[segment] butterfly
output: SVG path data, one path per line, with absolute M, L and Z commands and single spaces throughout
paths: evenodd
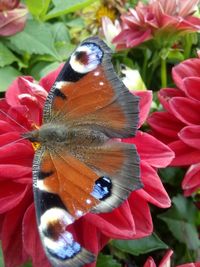
M 91 37 L 82 42 L 72 54 L 62 69 L 51 89 L 46 100 L 43 113 L 43 125 L 39 128 L 23 135 L 32 142 L 36 142 L 39 146 L 35 153 L 33 164 L 33 176 L 34 198 L 39 232 L 44 249 L 49 260 L 53 266 L 78 267 L 94 261 L 95 255 L 80 245 L 66 227 L 82 216 L 89 212 L 98 213 L 110 212 L 121 204 L 129 196 L 132 191 L 143 187 L 140 178 L 139 157 L 134 145 L 120 142 L 119 139 L 135 136 L 138 122 L 138 106 L 139 98 L 130 93 L 117 76 L 111 62 L 111 51 L 105 43 L 97 37 Z

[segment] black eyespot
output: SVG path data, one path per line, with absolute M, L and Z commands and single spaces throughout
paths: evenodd
M 63 93 L 62 92 L 62 91 L 56 88 L 55 87 L 54 94 L 55 96 L 60 97 L 64 100 L 68 99 L 67 98 L 65 94 Z

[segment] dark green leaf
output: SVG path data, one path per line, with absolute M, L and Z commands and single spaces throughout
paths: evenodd
M 159 218 L 166 222 L 170 230 L 176 239 L 183 243 L 185 243 L 189 249 L 195 250 L 199 248 L 200 246 L 200 242 L 198 238 L 198 234 L 197 230 L 195 226 L 195 222 L 197 214 L 197 211 L 192 201 L 183 197 L 183 196 L 179 195 L 178 196 L 173 198 L 172 201 L 174 205 L 166 212 L 159 216 Z
M 19 73 L 17 70 L 10 66 L 6 66 L 8 67 L 0 68 L 0 90 L 1 92 L 6 91 L 6 90 L 11 83 L 16 77 L 20 75 L 20 71 Z
M 96 0 L 53 0 L 54 6 L 55 6 L 45 17 L 46 20 L 60 16 L 68 13 L 76 11 L 85 7 L 94 2 Z
M 2 43 L 0 43 L 0 67 L 3 67 L 7 65 L 11 64 L 16 61 L 18 61 L 18 60 L 12 52 Z
M 29 262 L 29 263 L 24 264 L 22 267 L 32 267 L 32 263 Z
M 59 60 L 59 57 L 56 50 L 54 46 L 54 39 L 51 31 L 48 24 L 38 22 L 33 20 L 29 20 L 24 30 L 24 31 L 21 32 L 9 38 L 10 42 L 20 50 L 30 54 L 37 54 L 42 55 L 46 54 L 50 55 Z
M 96 267 L 121 267 L 121 264 L 119 263 L 114 259 L 113 258 L 111 255 L 105 255 L 101 253 L 100 253 L 97 260 L 97 264 Z
M 112 241 L 112 245 L 118 249 L 124 252 L 129 253 L 136 256 L 141 254 L 145 254 L 155 250 L 162 249 L 166 249 L 169 247 L 161 240 L 160 240 L 158 236 L 154 233 L 151 236 L 144 238 L 133 240 L 114 240 Z

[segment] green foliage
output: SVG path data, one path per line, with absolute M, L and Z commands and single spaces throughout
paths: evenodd
M 160 240 L 158 236 L 154 233 L 151 236 L 140 239 L 132 240 L 114 240 L 112 241 L 112 245 L 118 249 L 124 252 L 129 253 L 136 256 L 141 254 L 145 254 L 155 250 L 162 249 L 166 249 L 169 247 L 161 240 Z
M 197 213 L 197 211 L 192 201 L 183 197 L 184 196 L 178 195 L 178 196 L 172 198 L 173 206 L 173 207 L 166 212 L 159 216 L 159 218 L 163 220 L 165 222 L 175 238 L 180 242 L 186 244 L 187 247 L 192 250 L 197 250 L 200 246 L 200 242 L 198 237 L 198 233 L 195 225 Z
M 112 267 L 121 267 L 121 264 L 116 261 L 111 255 L 105 255 L 101 253 L 100 253 L 98 257 L 97 263 L 96 267 L 103 267 L 107 266 Z
M 6 90 L 13 80 L 19 76 L 20 74 L 20 72 L 14 68 L 10 66 L 7 66 L 3 68 L 0 68 L 0 92 L 2 92 Z
M 94 0 L 53 0 L 54 8 L 46 15 L 44 19 L 47 20 L 73 12 L 85 7 L 94 2 Z
M 4 67 L 5 66 L 13 63 L 14 62 L 18 61 L 18 60 L 14 54 L 2 43 L 0 43 L 0 67 Z

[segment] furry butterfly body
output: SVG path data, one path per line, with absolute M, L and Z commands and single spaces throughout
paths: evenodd
M 95 260 L 94 255 L 82 247 L 67 230 L 67 226 L 88 212 L 108 212 L 119 206 L 129 195 L 132 191 L 141 188 L 139 165 L 139 158 L 134 145 L 119 142 L 115 139 L 134 136 L 138 121 L 138 98 L 129 92 L 115 74 L 111 62 L 111 51 L 99 38 L 88 38 L 75 50 L 57 78 L 46 100 L 43 117 L 43 124 L 40 129 L 24 134 L 31 142 L 37 142 L 41 145 L 35 154 L 33 165 L 34 195 L 39 232 L 46 253 L 53 266 L 77 267 L 82 266 Z

